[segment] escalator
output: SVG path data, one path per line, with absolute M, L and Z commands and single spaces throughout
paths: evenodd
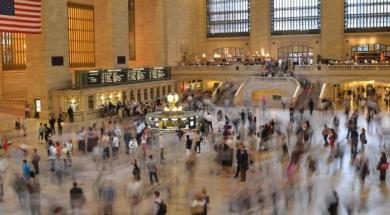
M 223 82 L 216 90 L 213 95 L 212 100 L 213 103 L 218 106 L 223 106 L 227 104 L 228 105 L 232 105 L 234 101 L 234 97 L 242 82 L 238 81 L 226 81 L 228 82 Z

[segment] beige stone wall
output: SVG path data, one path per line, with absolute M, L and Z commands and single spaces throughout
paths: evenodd
M 270 37 L 271 31 L 271 18 L 269 12 L 270 4 L 270 0 L 251 0 L 251 11 L 250 9 L 251 16 L 251 21 L 250 44 L 250 49 L 252 54 L 257 52 L 261 53 L 262 50 L 266 53 L 272 54 Z
M 163 58 L 161 55 L 161 53 L 165 44 L 162 43 L 162 36 L 163 29 L 161 25 L 163 20 L 161 18 L 163 11 L 161 8 L 163 1 L 149 0 L 135 0 L 135 18 L 136 40 L 136 60 L 128 62 L 130 66 L 149 66 L 164 65 Z
M 109 1 L 105 0 L 95 0 L 94 3 L 95 27 L 95 42 L 96 68 L 110 68 L 127 67 L 127 64 L 119 65 L 117 63 L 117 56 L 125 56 L 127 60 L 129 54 L 128 20 L 128 0 L 113 0 Z
M 324 1 L 321 1 L 322 5 L 321 24 L 321 50 L 320 54 L 322 58 L 331 59 L 342 59 L 344 50 L 343 42 L 344 32 L 344 1 L 338 0 L 328 0 Z

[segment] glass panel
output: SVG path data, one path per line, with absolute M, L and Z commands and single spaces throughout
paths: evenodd
M 250 23 L 249 15 L 250 13 L 250 0 L 207 0 L 207 33 L 208 37 L 215 37 L 238 36 L 244 36 L 249 35 Z
M 281 34 L 289 34 L 312 33 L 320 33 L 320 24 L 321 16 L 320 12 L 321 6 L 321 0 L 271 0 L 271 8 L 272 34 L 276 35 Z
M 94 20 L 94 7 L 90 6 L 72 3 L 68 3 L 68 29 L 69 51 L 69 63 L 70 67 L 95 67 L 95 43 Z
M 22 70 L 26 69 L 26 38 L 25 34 L 20 33 L 16 33 L 0 32 L 0 44 L 2 52 L 2 70 L 4 71 L 15 70 Z
M 364 32 L 387 31 L 390 29 L 390 9 L 390 0 L 345 0 L 345 32 Z

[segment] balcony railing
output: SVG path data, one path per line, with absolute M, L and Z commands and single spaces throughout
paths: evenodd
M 234 65 L 224 66 L 180 66 L 172 67 L 172 71 L 174 72 L 175 71 L 254 71 L 254 70 L 262 72 L 265 70 L 265 65 L 250 65 L 232 64 Z
M 295 68 L 295 72 L 306 71 L 325 71 L 323 72 L 330 71 L 390 71 L 390 65 L 340 65 L 325 65 L 319 64 L 317 65 L 304 65 L 296 66 Z

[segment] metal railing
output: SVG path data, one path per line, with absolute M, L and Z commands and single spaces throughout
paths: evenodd
M 329 65 L 318 64 L 314 65 L 299 65 L 295 67 L 295 72 L 306 71 L 325 71 L 323 72 L 330 71 L 390 71 L 390 65 L 385 65 L 381 64 L 375 65 Z

